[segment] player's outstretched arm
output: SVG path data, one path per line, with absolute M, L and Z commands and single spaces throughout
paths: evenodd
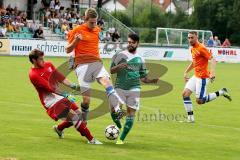
M 157 83 L 159 80 L 159 78 L 151 79 L 147 78 L 149 77 L 143 77 L 145 78 L 141 78 L 141 81 L 144 83 Z
M 194 67 L 193 63 L 192 61 L 186 69 L 184 73 L 184 79 L 186 83 L 189 79 L 188 75 L 187 75 Z
M 115 74 L 116 73 L 122 69 L 127 68 L 128 64 L 126 63 L 122 63 L 120 64 L 119 64 L 115 66 L 111 67 L 110 72 L 112 73 L 110 74 Z
M 213 80 L 215 79 L 215 73 L 216 63 L 217 65 L 216 59 L 212 57 L 210 60 L 210 79 Z
M 71 82 L 71 81 L 66 78 L 65 78 L 62 83 L 66 86 L 78 91 L 80 91 L 80 86 L 77 84 Z
M 79 41 L 83 39 L 81 34 L 77 34 L 79 35 L 76 35 L 73 41 L 66 46 L 65 50 L 67 53 L 71 53 L 74 49 L 78 43 Z

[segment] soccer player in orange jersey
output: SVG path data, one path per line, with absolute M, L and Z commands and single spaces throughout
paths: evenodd
M 185 87 L 182 94 L 184 102 L 184 105 L 188 115 L 188 117 L 187 121 L 190 122 L 194 122 L 193 109 L 192 102 L 190 98 L 190 95 L 194 92 L 196 96 L 196 102 L 201 105 L 202 104 L 209 102 L 215 99 L 220 96 L 224 96 L 226 98 L 230 101 L 231 101 L 231 97 L 228 92 L 226 88 L 224 88 L 213 93 L 211 93 L 207 94 L 207 85 L 209 81 L 214 81 L 215 77 L 215 74 L 216 60 L 204 45 L 198 42 L 198 35 L 196 31 L 190 31 L 188 34 L 188 40 L 192 48 L 191 47 L 192 60 L 191 64 L 187 67 L 184 73 L 184 79 L 186 83 Z M 190 78 L 189 79 L 188 74 L 193 68 L 194 70 L 194 74 L 195 75 Z M 210 72 L 208 69 L 208 64 L 210 61 Z
M 96 80 L 106 89 L 106 93 L 112 110 L 115 114 L 114 116 L 120 119 L 124 114 L 120 108 L 120 106 L 122 103 L 119 97 L 114 89 L 110 80 L 110 76 L 104 67 L 100 57 L 99 48 L 99 34 L 101 30 L 97 25 L 97 21 L 98 15 L 95 9 L 90 8 L 85 11 L 85 23 L 74 28 L 68 36 L 68 44 L 66 47 L 66 52 L 69 53 L 74 52 L 75 56 L 74 55 L 75 71 L 76 75 L 77 75 L 81 90 L 81 93 L 83 97 L 83 102 L 81 103 L 82 115 L 84 120 L 87 121 L 87 115 L 89 111 L 90 97 L 90 84 Z

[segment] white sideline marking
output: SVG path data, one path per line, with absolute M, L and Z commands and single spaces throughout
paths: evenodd
M 200 126 L 204 126 L 216 128 L 228 129 L 232 129 L 238 131 L 240 131 L 240 128 L 233 127 L 225 126 L 218 125 L 210 124 L 199 124 Z

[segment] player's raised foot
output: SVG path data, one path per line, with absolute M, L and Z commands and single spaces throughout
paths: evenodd
M 120 109 L 115 113 L 117 114 L 117 118 L 120 119 L 122 119 L 125 115 L 126 117 L 126 111 L 121 109 Z
M 97 145 L 104 144 L 98 140 L 94 138 L 90 141 L 88 141 L 88 144 L 93 144 Z
M 224 88 L 222 89 L 223 93 L 223 96 L 230 101 L 232 101 L 232 99 L 229 93 L 226 88 Z
M 64 138 L 64 132 L 59 130 L 57 127 L 57 125 L 54 125 L 53 128 L 54 132 L 56 132 L 59 138 L 62 139 Z

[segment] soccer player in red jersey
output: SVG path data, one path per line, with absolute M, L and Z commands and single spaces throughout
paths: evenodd
M 90 144 L 102 144 L 98 140 L 94 138 L 87 127 L 85 122 L 82 121 L 81 117 L 81 113 L 78 109 L 77 105 L 74 103 L 76 99 L 72 95 L 65 93 L 58 88 L 59 84 L 63 84 L 71 88 L 76 89 L 79 87 L 72 83 L 61 74 L 54 66 L 51 62 L 44 62 L 44 53 L 37 49 L 33 49 L 29 55 L 29 59 L 33 66 L 30 70 L 29 77 L 31 81 L 38 93 L 41 102 L 47 113 L 53 120 L 57 121 L 60 119 L 64 121 L 59 125 L 54 127 L 54 131 L 58 134 L 59 138 L 63 138 L 63 130 L 73 125 L 79 133 L 87 138 Z
M 187 67 L 184 73 L 184 79 L 186 83 L 182 96 L 183 96 L 184 105 L 188 115 L 188 122 L 194 122 L 193 109 L 192 102 L 189 96 L 193 93 L 191 92 L 195 93 L 196 97 L 196 102 L 199 104 L 203 104 L 211 101 L 215 99 L 220 96 L 224 96 L 226 98 L 230 101 L 231 101 L 231 97 L 228 92 L 226 88 L 220 89 L 220 90 L 213 93 L 211 93 L 207 94 L 207 85 L 209 81 L 213 81 L 215 78 L 215 73 L 216 61 L 215 59 L 205 46 L 198 41 L 198 35 L 196 31 L 190 31 L 188 34 L 188 40 L 190 45 L 192 46 L 191 51 L 192 56 L 192 60 L 191 64 Z M 193 76 L 189 79 L 188 75 L 187 75 L 193 68 L 194 70 L 194 76 Z M 210 61 L 210 72 L 208 69 L 208 65 Z

